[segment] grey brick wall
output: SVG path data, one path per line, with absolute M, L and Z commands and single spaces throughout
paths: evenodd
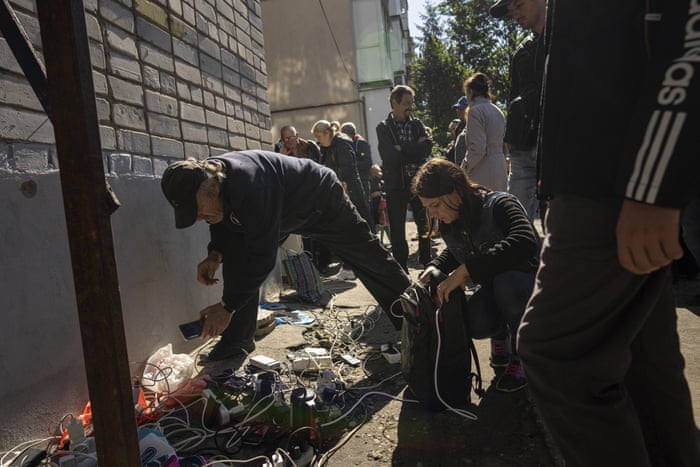
M 113 176 L 159 176 L 169 160 L 192 156 L 202 158 L 229 150 L 268 147 L 272 144 L 270 108 L 267 96 L 267 78 L 264 54 L 260 0 L 86 0 L 85 4 L 87 25 L 100 130 L 106 172 Z M 57 169 L 52 127 L 10 50 L 6 40 L 0 35 L 0 171 L 19 172 L 43 172 Z M 42 49 L 35 2 L 30 0 L 10 0 L 11 4 L 39 55 Z

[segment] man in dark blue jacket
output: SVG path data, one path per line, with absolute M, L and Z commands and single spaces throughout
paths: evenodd
M 208 256 L 198 266 L 198 281 L 210 286 L 218 282 L 214 277 L 219 265 L 223 264 L 224 292 L 220 302 L 203 309 L 200 314 L 203 319 L 202 337 L 223 336 L 207 357 L 210 361 L 225 359 L 254 349 L 253 338 L 256 326 L 259 288 L 275 265 L 280 240 L 290 233 L 302 234 L 320 242 L 334 251 L 341 260 L 349 265 L 387 313 L 398 330 L 402 320 L 391 313 L 393 303 L 410 284 L 410 279 L 382 245 L 350 201 L 333 171 L 310 160 L 290 157 L 266 151 L 243 151 L 228 153 L 201 161 L 190 159 L 171 164 L 163 174 L 162 190 L 175 211 L 176 228 L 187 228 L 200 219 L 210 223 L 211 240 L 208 246 Z
M 545 423 L 569 466 L 699 466 L 700 454 L 688 384 L 684 376 L 684 360 L 680 350 L 669 263 L 682 254 L 679 238 L 680 212 L 700 191 L 700 158 L 698 154 L 698 130 L 700 126 L 700 8 L 697 0 L 660 1 L 636 0 L 549 0 L 545 42 L 547 53 L 539 145 L 541 193 L 548 196 L 547 231 L 536 286 L 519 329 L 518 348 L 532 395 Z

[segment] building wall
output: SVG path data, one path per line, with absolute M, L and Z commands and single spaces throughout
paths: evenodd
M 269 91 L 272 119 L 273 140 L 279 139 L 279 128 L 287 124 L 295 125 L 302 137 L 312 138 L 310 130 L 314 122 L 321 119 L 355 122 L 359 132 L 371 142 L 373 161 L 380 163 L 376 140 L 376 126 L 390 110 L 388 96 L 396 75 L 405 76 L 405 60 L 392 59 L 392 53 L 401 48 L 402 42 L 395 39 L 408 34 L 408 29 L 400 27 L 405 21 L 405 11 L 401 14 L 401 5 L 405 5 L 405 0 L 337 0 L 320 2 L 316 0 L 262 0 L 266 54 L 271 85 Z M 325 7 L 326 17 L 321 6 Z
M 207 288 L 195 283 L 196 265 L 206 254 L 207 230 L 205 225 L 175 231 L 172 210 L 160 192 L 160 176 L 169 162 L 189 156 L 202 158 L 232 149 L 267 148 L 272 144 L 260 0 L 85 0 L 85 7 L 105 172 L 122 205 L 111 218 L 127 344 L 133 375 L 138 376 L 148 355 L 164 344 L 171 342 L 176 352 L 190 351 L 199 343 L 182 341 L 176 324 L 197 318 L 199 310 L 221 298 L 220 286 Z M 89 341 L 81 344 L 53 129 L 4 39 L 0 36 L 0 211 L 4 215 L 0 227 L 0 297 L 0 310 L 4 320 L 0 345 L 0 398 L 3 402 L 3 423 L 0 427 L 0 452 L 28 439 L 50 436 L 64 413 L 79 413 L 88 399 L 82 350 L 89 351 Z M 35 3 L 29 0 L 10 1 L 35 48 L 41 53 L 41 43 Z
M 357 121 L 361 115 L 361 103 L 357 90 L 354 42 L 352 24 L 352 0 L 337 0 L 320 2 L 316 0 L 262 0 L 265 46 L 270 83 L 269 92 L 271 106 L 273 138 L 276 142 L 279 138 L 279 129 L 286 124 L 293 124 L 303 138 L 312 138 L 311 129 L 314 122 L 321 119 L 345 121 L 350 120 Z

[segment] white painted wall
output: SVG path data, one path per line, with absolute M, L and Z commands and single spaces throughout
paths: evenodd
M 59 176 L 57 171 L 40 174 L 13 174 L 0 171 L 0 256 L 2 263 L 0 270 L 0 396 L 3 422 L 0 426 L 0 452 L 27 440 L 52 434 L 61 416 L 67 412 L 79 413 L 89 398 L 86 381 Z M 176 352 L 188 352 L 201 344 L 199 340 L 187 343 L 180 337 L 177 324 L 197 318 L 199 309 L 220 299 L 220 286 L 208 288 L 196 283 L 196 264 L 205 256 L 208 231 L 205 225 L 197 225 L 185 230 L 175 230 L 171 209 L 161 193 L 159 178 L 122 176 L 108 178 L 123 206 L 111 217 L 126 337 L 132 376 L 141 374 L 142 364 L 152 352 L 170 341 Z M 27 199 L 20 190 L 21 183 L 33 179 L 39 187 L 36 196 Z

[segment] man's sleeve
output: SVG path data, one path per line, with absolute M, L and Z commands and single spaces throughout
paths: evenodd
M 659 22 L 648 21 L 650 59 L 643 75 L 641 92 L 626 135 L 626 148 L 621 161 L 617 189 L 625 198 L 644 203 L 670 207 L 682 207 L 700 192 L 700 148 L 698 134 L 700 130 L 700 98 L 698 90 L 700 48 L 697 44 L 700 39 L 700 9 L 695 1 L 661 2 L 661 18 Z
M 425 141 L 419 142 L 401 143 L 401 152 L 405 155 L 407 162 L 417 163 L 421 163 L 427 159 L 431 155 L 433 141 L 429 136 L 423 123 L 419 120 L 415 119 L 415 127 L 419 129 L 418 136 L 414 136 L 417 140 L 421 137 L 425 137 Z
M 400 152 L 393 147 L 397 144 L 394 139 L 388 126 L 383 122 L 381 122 L 377 125 L 376 130 L 378 141 L 378 147 L 381 159 L 385 165 L 391 166 L 395 166 L 401 163 L 400 158 Z

